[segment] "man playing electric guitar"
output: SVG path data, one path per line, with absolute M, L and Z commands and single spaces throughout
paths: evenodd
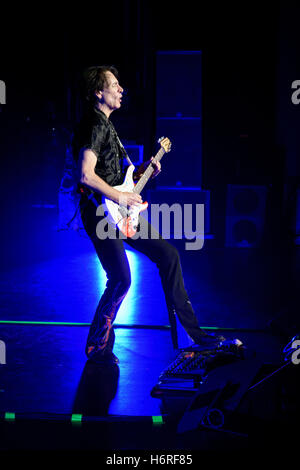
M 110 201 L 118 207 L 140 208 L 143 202 L 138 190 L 119 190 L 124 181 L 122 166 L 124 149 L 109 118 L 112 112 L 121 107 L 123 90 L 119 83 L 117 70 L 111 66 L 95 66 L 89 68 L 85 74 L 87 97 L 90 106 L 74 133 L 73 144 L 73 154 L 78 163 L 81 187 L 81 216 L 86 231 L 92 241 L 108 280 L 100 300 L 88 334 L 86 349 L 87 356 L 95 362 L 110 361 L 117 363 L 119 359 L 113 354 L 114 336 L 113 323 L 122 302 L 130 286 L 131 276 L 124 245 L 124 241 L 133 248 L 149 257 L 158 267 L 168 309 L 173 309 L 190 338 L 199 345 L 213 346 L 225 340 L 225 337 L 209 334 L 201 329 L 185 288 L 177 249 L 158 234 L 154 237 L 142 238 L 144 237 L 133 238 L 128 230 L 128 216 L 124 215 L 127 224 L 117 227 L 129 236 L 125 240 L 115 237 L 97 237 L 96 228 L 100 218 L 96 214 L 95 202 L 101 204 L 103 196 L 108 206 Z M 153 177 L 161 171 L 160 160 L 156 157 L 138 173 L 146 172 Z M 154 234 L 154 227 L 147 226 L 148 234 Z M 147 223 L 143 218 L 143 224 Z

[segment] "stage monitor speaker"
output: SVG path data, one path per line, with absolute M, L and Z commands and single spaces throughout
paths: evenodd
M 215 428 L 221 428 L 226 427 L 226 413 L 231 413 L 237 408 L 261 367 L 261 361 L 255 357 L 249 359 L 224 365 L 215 369 L 208 373 L 206 380 L 200 385 L 199 390 L 190 401 L 188 406 L 181 418 L 178 424 L 177 431 L 180 433 L 198 429 L 199 425 Z
M 297 430 L 297 425 L 300 415 L 297 392 L 299 385 L 299 374 L 297 368 L 291 362 L 283 363 L 263 363 L 257 358 L 253 357 L 243 361 L 220 367 L 209 373 L 205 382 L 199 386 L 199 390 L 189 402 L 187 407 L 182 415 L 177 427 L 178 434 L 190 431 L 194 432 L 202 427 L 220 431 L 241 433 L 246 437 L 250 437 L 258 443 L 265 438 L 266 431 L 271 432 L 273 438 L 278 438 L 278 431 L 283 429 L 292 437 Z
M 226 237 L 225 244 L 229 247 L 250 247 L 257 246 L 261 243 L 264 229 L 266 205 L 267 189 L 265 186 L 256 186 L 248 185 L 246 186 L 229 184 L 227 188 L 226 230 Z

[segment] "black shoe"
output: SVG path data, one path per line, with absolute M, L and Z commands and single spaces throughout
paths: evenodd
M 89 360 L 96 363 L 101 364 L 110 364 L 108 363 L 119 364 L 119 362 L 120 362 L 118 358 L 113 352 L 109 350 L 105 350 L 103 351 L 99 350 L 93 354 L 88 355 Z
M 120 362 L 119 358 L 111 351 L 109 355 L 107 356 L 109 356 L 109 360 L 114 363 L 117 364 L 121 363 Z
M 216 335 L 212 333 L 204 333 L 203 335 L 199 336 L 199 338 L 194 342 L 198 345 L 203 346 L 216 346 L 225 341 L 226 339 L 224 336 L 220 335 Z

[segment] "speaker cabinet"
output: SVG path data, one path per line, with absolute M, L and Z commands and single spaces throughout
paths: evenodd
M 168 137 L 172 143 L 171 153 L 164 157 L 163 170 L 160 176 L 160 185 L 170 186 L 179 184 L 183 186 L 201 186 L 202 152 L 202 87 L 201 78 L 202 72 L 201 51 L 158 51 L 156 58 L 156 137 L 159 138 L 163 136 Z
M 151 216 L 151 204 L 157 204 L 159 205 L 166 204 L 170 207 L 175 204 L 181 206 L 182 217 L 184 214 L 184 205 L 192 205 L 192 215 L 193 219 L 191 223 L 194 231 L 196 228 L 196 205 L 200 204 L 204 205 L 204 234 L 210 234 L 210 191 L 199 188 L 187 187 L 179 188 L 181 187 L 175 187 L 161 186 L 154 189 L 149 189 L 146 193 L 147 200 L 150 204 L 149 221 L 153 223 Z M 170 238 L 174 238 L 174 225 L 176 222 L 176 218 L 173 225 L 171 222 L 170 231 Z M 183 234 L 184 239 L 184 230 L 182 230 Z M 156 227 L 159 231 L 160 227 Z M 184 222 L 183 216 L 182 221 Z
M 157 117 L 199 117 L 202 113 L 202 55 L 201 51 L 157 51 L 156 60 L 156 111 Z
M 229 184 L 227 188 L 226 230 L 226 237 L 225 244 L 229 247 L 250 247 L 257 246 L 261 243 L 264 229 L 265 220 L 267 189 L 265 186 L 255 186 L 249 185 L 245 186 Z
M 156 121 L 156 133 L 157 139 L 162 136 L 168 137 L 172 143 L 171 152 L 166 154 L 163 158 L 162 163 L 162 171 L 159 177 L 159 185 L 172 186 L 178 185 L 185 186 L 197 186 L 201 185 L 202 144 L 202 140 L 201 119 L 191 118 L 193 119 L 171 119 L 163 118 Z

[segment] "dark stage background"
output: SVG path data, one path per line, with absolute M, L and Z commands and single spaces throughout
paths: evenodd
M 109 63 L 116 65 L 120 72 L 121 82 L 126 91 L 122 109 L 111 116 L 124 144 L 144 145 L 144 158 L 148 159 L 156 150 L 155 140 L 158 132 L 171 129 L 174 151 L 163 162 L 163 173 L 150 186 L 153 190 L 158 185 L 201 188 L 206 197 L 210 195 L 208 209 L 210 221 L 208 230 L 217 246 L 264 246 L 280 250 L 292 247 L 299 236 L 299 161 L 299 141 L 298 137 L 300 106 L 292 99 L 293 83 L 300 77 L 298 48 L 299 32 L 297 21 L 299 6 L 295 3 L 279 2 L 272 6 L 250 2 L 237 5 L 208 6 L 207 2 L 193 2 L 186 7 L 172 2 L 123 1 L 107 3 L 94 8 L 81 6 L 62 12 L 52 7 L 45 15 L 41 6 L 32 12 L 25 6 L 17 14 L 7 13 L 1 41 L 2 46 L 0 78 L 6 85 L 6 103 L 0 106 L 0 131 L 2 174 L 3 229 L 0 234 L 3 265 L 8 267 L 51 256 L 51 246 L 44 250 L 43 233 L 56 224 L 55 217 L 50 220 L 45 211 L 37 213 L 36 208 L 59 208 L 59 192 L 73 127 L 79 118 L 82 108 L 78 88 L 84 68 L 93 64 Z M 186 68 L 186 51 L 193 52 L 200 61 L 194 71 Z M 167 51 L 177 59 L 168 69 L 164 55 Z M 166 120 L 161 99 L 171 115 Z
M 182 202 L 205 203 L 205 244 L 201 251 L 184 250 L 184 240 L 172 240 L 180 251 L 185 283 L 201 326 L 225 331 L 226 337 L 238 337 L 264 361 L 281 361 L 283 345 L 300 330 L 299 319 L 300 170 L 299 157 L 300 105 L 296 88 L 300 87 L 299 24 L 300 5 L 295 2 L 247 2 L 233 3 L 124 0 L 107 1 L 92 5 L 83 2 L 70 6 L 41 3 L 31 10 L 27 3 L 1 15 L 0 114 L 1 198 L 2 206 L 0 238 L 1 254 L 0 285 L 0 339 L 6 344 L 7 364 L 1 364 L 0 389 L 0 412 L 74 413 L 74 396 L 90 405 L 107 378 L 95 376 L 97 387 L 86 379 L 86 358 L 84 352 L 87 331 L 106 280 L 90 242 L 82 231 L 63 230 L 59 223 L 63 208 L 69 216 L 74 208 L 68 207 L 70 178 L 66 178 L 62 191 L 62 178 L 71 168 L 69 148 L 73 128 L 82 109 L 78 88 L 84 67 L 96 64 L 114 64 L 120 71 L 120 83 L 126 90 L 121 109 L 111 118 L 126 146 L 143 146 L 145 161 L 157 151 L 156 138 L 162 134 L 172 138 L 172 151 L 162 162 L 163 172 L 148 186 L 151 202 Z M 103 397 L 112 414 L 154 416 L 161 413 L 149 392 L 174 352 L 168 325 L 168 317 L 158 273 L 151 262 L 135 251 L 127 250 L 134 281 L 117 317 L 115 353 L 120 357 L 121 376 L 116 397 Z M 299 410 L 297 388 L 291 379 L 289 391 L 283 393 L 291 423 Z M 118 448 L 113 432 L 108 439 L 113 449 Z M 95 408 L 89 414 L 103 415 L 103 408 Z M 20 443 L 26 448 L 25 433 L 21 430 Z M 260 407 L 270 401 L 268 389 Z M 91 395 L 82 393 L 85 385 L 91 388 Z M 47 323 L 23 325 L 22 321 Z M 190 442 L 177 448 L 189 448 Z M 289 429 L 289 421 L 281 430 Z
M 2 43 L 0 78 L 6 85 L 6 103 L 0 106 L 0 137 L 2 172 L 3 229 L 1 233 L 2 265 L 8 267 L 53 256 L 52 245 L 43 246 L 44 233 L 57 226 L 57 211 L 60 205 L 59 193 L 73 127 L 79 118 L 82 106 L 78 89 L 84 68 L 93 64 L 109 63 L 117 66 L 125 92 L 122 109 L 111 116 L 124 144 L 144 145 L 144 159 L 148 159 L 157 149 L 156 139 L 162 131 L 173 140 L 173 151 L 163 162 L 163 173 L 149 187 L 154 190 L 158 186 L 202 188 L 201 202 L 209 202 L 206 207 L 206 232 L 212 235 L 215 246 L 261 246 L 280 251 L 294 246 L 299 237 L 299 142 L 300 106 L 292 98 L 293 84 L 300 76 L 298 15 L 300 6 L 294 3 L 279 2 L 271 6 L 256 2 L 211 6 L 206 2 L 192 2 L 187 7 L 169 2 L 125 1 L 107 2 L 94 8 L 81 5 L 63 12 L 52 7 L 44 14 L 42 7 L 30 11 L 27 5 L 16 14 L 7 11 L 5 24 L 1 32 Z M 188 192 L 170 192 L 170 204 L 174 194 L 181 194 L 183 203 Z M 187 66 L 190 57 L 197 65 Z M 156 198 L 161 202 L 162 192 Z
M 299 141 L 297 134 L 299 122 L 299 107 L 292 103 L 292 83 L 299 75 L 298 36 L 297 19 L 299 5 L 279 2 L 271 7 L 252 2 L 239 5 L 208 6 L 207 2 L 193 2 L 186 7 L 167 2 L 145 2 L 133 0 L 116 2 L 113 6 L 108 1 L 95 8 L 79 6 L 64 13 L 53 8 L 44 15 L 42 7 L 30 12 L 27 7 L 15 14 L 7 13 L 5 26 L 2 31 L 1 78 L 6 84 L 6 104 L 1 106 L 1 131 L 2 187 L 8 216 L 21 204 L 37 203 L 41 193 L 47 202 L 55 204 L 65 158 L 65 146 L 68 141 L 73 124 L 79 118 L 78 81 L 84 68 L 92 64 L 111 63 L 118 67 L 126 93 L 123 108 L 112 117 L 124 142 L 144 145 L 144 155 L 147 159 L 155 150 L 157 87 L 159 78 L 170 85 L 170 93 L 176 85 L 188 104 L 193 98 L 184 68 L 179 60 L 177 69 L 171 70 L 169 77 L 156 75 L 156 51 L 201 51 L 202 83 L 201 121 L 202 127 L 202 152 L 197 163 L 198 179 L 193 173 L 195 161 L 184 162 L 184 167 L 191 167 L 191 185 L 211 190 L 212 231 L 224 241 L 226 189 L 228 184 L 264 185 L 270 188 L 272 223 L 293 231 L 295 215 L 296 188 L 299 181 Z M 167 165 L 168 174 L 179 175 L 180 167 Z M 170 95 L 170 102 L 181 99 L 177 96 Z

